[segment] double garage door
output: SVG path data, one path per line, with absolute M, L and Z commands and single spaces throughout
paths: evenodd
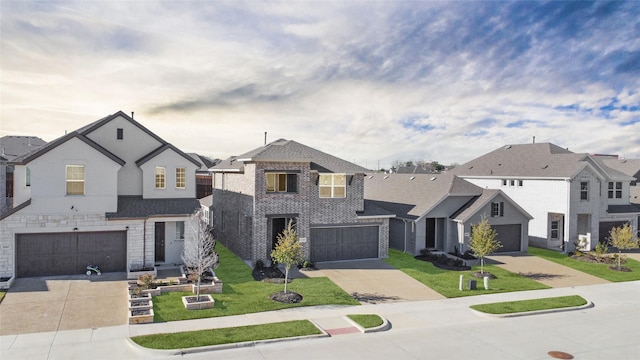
M 126 271 L 126 232 L 122 231 L 115 232 L 88 232 L 25 234 L 17 234 L 16 245 L 17 277 L 49 276 L 60 275 L 82 274 L 86 272 L 86 266 L 90 264 L 99 266 L 100 270 L 104 272 L 117 272 Z
M 501 241 L 502 247 L 496 251 L 498 252 L 522 252 L 521 241 L 522 237 L 521 228 L 521 224 L 511 224 L 509 225 L 493 225 L 492 227 L 497 233 L 496 240 Z
M 363 226 L 361 227 L 312 228 L 310 229 L 310 257 L 313 262 L 331 261 L 374 258 L 378 258 L 379 254 L 379 226 Z

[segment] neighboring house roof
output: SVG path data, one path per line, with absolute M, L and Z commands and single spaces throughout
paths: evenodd
M 492 189 L 483 189 L 482 195 L 475 197 L 449 217 L 457 221 L 465 222 L 468 220 L 489 203 L 495 199 L 499 195 L 503 195 L 504 200 L 509 202 L 513 206 L 515 207 L 530 220 L 534 218 L 522 208 L 514 201 L 500 190 Z
M 431 168 L 427 168 L 420 166 L 399 166 L 395 172 L 395 173 L 402 174 L 429 174 L 433 173 Z
M 460 176 L 469 177 L 509 177 L 532 178 L 571 178 L 588 165 L 592 166 L 600 175 L 612 179 L 620 179 L 629 180 L 629 177 L 616 170 L 610 168 L 597 158 L 584 153 L 575 153 L 550 143 L 534 143 L 526 144 L 506 145 L 454 168 L 450 172 Z
M 209 195 L 200 199 L 199 200 L 201 205 L 207 207 L 211 207 L 213 204 L 213 195 Z
M 373 204 L 391 211 L 401 218 L 416 219 L 424 215 L 449 196 L 482 196 L 482 188 L 451 174 L 380 174 L 366 174 L 364 188 L 364 198 Z
M 218 164 L 221 160 L 219 159 L 212 159 L 208 157 L 194 153 L 187 153 L 189 156 L 200 163 L 200 169 L 197 171 L 202 171 L 206 172 L 212 167 Z
M 248 162 L 309 162 L 311 170 L 326 173 L 344 173 L 348 174 L 359 173 L 364 173 L 368 171 L 366 168 L 360 166 L 291 140 L 280 139 L 238 156 L 228 158 L 212 168 L 213 171 L 221 172 L 228 171 L 242 171 L 243 163 Z
M 39 137 L 31 136 L 3 136 L 0 140 L 0 156 L 7 160 L 11 160 L 17 157 L 33 151 L 47 143 Z
M 194 198 L 178 198 L 156 199 L 144 199 L 140 196 L 120 196 L 118 199 L 118 212 L 106 213 L 106 218 L 112 220 L 116 219 L 137 218 L 144 218 L 160 216 L 186 216 L 190 215 L 200 208 L 200 202 Z
M 376 201 L 368 200 L 364 199 L 364 211 L 357 211 L 357 216 L 360 218 L 373 217 L 377 218 L 384 217 L 395 217 L 396 213 L 384 207 L 379 205 Z
M 628 159 L 606 158 L 602 158 L 601 160 L 606 166 L 610 168 L 618 171 L 629 176 L 635 177 L 637 181 L 640 181 L 640 159 Z

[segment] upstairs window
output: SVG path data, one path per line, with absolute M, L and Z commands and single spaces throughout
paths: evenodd
M 589 195 L 589 183 L 587 182 L 581 182 L 580 185 L 580 200 L 589 200 L 588 193 Z
M 319 180 L 319 194 L 320 198 L 346 198 L 346 174 L 327 174 L 325 175 L 320 175 Z
M 613 200 L 614 196 L 617 200 L 622 198 L 622 182 L 609 182 L 608 185 L 608 198 Z
M 298 178 L 297 174 L 291 174 L 283 173 L 271 172 L 266 174 L 266 188 L 268 193 L 277 192 L 286 192 L 293 193 L 297 192 L 297 184 Z
M 66 195 L 85 195 L 85 165 L 66 165 Z
M 494 217 L 503 217 L 504 215 L 504 202 L 492 202 L 491 205 L 491 216 Z
M 155 188 L 158 189 L 165 189 L 166 187 L 166 169 L 163 167 L 156 167 L 155 170 Z
M 502 186 L 506 187 L 508 183 L 507 184 L 507 179 L 502 179 Z
M 518 187 L 522 187 L 523 185 L 523 180 L 518 180 Z
M 181 189 L 185 189 L 186 187 L 186 168 L 182 167 L 178 168 L 176 168 L 176 188 Z
M 25 179 L 25 186 L 27 186 L 27 187 L 31 186 L 31 175 L 30 170 L 27 166 L 26 168 Z
M 117 140 L 123 140 L 124 129 L 122 128 L 117 128 Z

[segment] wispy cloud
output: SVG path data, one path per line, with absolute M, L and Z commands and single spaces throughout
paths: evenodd
M 463 162 L 503 144 L 529 142 L 532 136 L 576 151 L 613 153 L 640 158 L 640 142 L 630 134 L 640 133 L 640 75 L 640 8 L 633 2 L 528 2 L 524 1 L 478 2 L 203 2 L 199 1 L 45 2 L 6 2 L 0 3 L 2 15 L 0 48 L 2 55 L 1 102 L 1 133 L 38 135 L 48 140 L 117 110 L 133 111 L 142 123 L 182 149 L 220 157 L 241 153 L 260 145 L 266 130 L 271 138 L 291 138 L 363 165 L 380 164 L 385 167 L 395 160 L 437 160 L 442 163 Z

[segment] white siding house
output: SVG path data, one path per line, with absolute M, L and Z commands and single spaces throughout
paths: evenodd
M 26 277 L 30 276 L 80 274 L 88 264 L 97 265 L 104 271 L 134 271 L 160 264 L 179 264 L 185 237 L 189 236 L 188 218 L 199 206 L 195 193 L 195 171 L 201 165 L 190 157 L 157 136 L 123 112 L 117 112 L 53 141 L 11 161 L 15 167 L 13 208 L 0 217 L 0 276 Z M 156 190 L 155 170 L 158 166 L 168 168 L 164 190 Z M 30 174 L 30 184 L 26 182 L 27 170 Z

